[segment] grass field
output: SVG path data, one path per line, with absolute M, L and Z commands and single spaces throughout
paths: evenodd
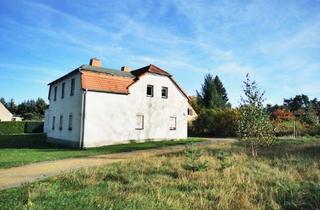
M 204 146 L 205 153 L 201 159 L 208 161 L 209 167 L 207 171 L 196 172 L 186 171 L 182 166 L 185 161 L 184 153 L 179 153 L 156 157 L 147 157 L 102 167 L 92 168 L 64 174 L 33 184 L 27 184 L 22 187 L 7 190 L 0 192 L 0 209 L 120 209 L 232 209 L 320 209 L 320 138 L 302 138 L 293 140 L 287 139 L 280 140 L 269 150 L 260 151 L 260 156 L 254 159 L 247 155 L 244 146 L 239 143 L 229 143 L 225 142 Z
M 92 148 L 83 150 L 75 149 L 65 148 L 50 144 L 46 143 L 46 136 L 42 134 L 31 134 L 29 135 L 0 135 L 0 168 L 6 168 L 28 164 L 37 162 L 61 159 L 69 158 L 74 157 L 82 157 L 103 154 L 122 152 L 126 152 L 130 151 L 148 149 L 174 145 L 186 144 L 186 143 L 202 141 L 201 139 L 197 138 L 191 138 L 183 140 L 173 141 L 159 141 L 155 142 L 135 143 L 114 145 L 96 148 Z

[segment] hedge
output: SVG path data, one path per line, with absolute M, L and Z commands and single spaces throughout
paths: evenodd
M 44 124 L 43 122 L 33 121 L 12 121 L 8 122 L 0 122 L 0 135 L 13 134 L 32 133 L 43 133 L 43 128 Z

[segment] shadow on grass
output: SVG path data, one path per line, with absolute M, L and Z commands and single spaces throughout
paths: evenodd
M 46 142 L 46 135 L 41 133 L 37 134 L 28 134 L 8 135 L 0 135 L 0 148 L 4 149 L 5 148 L 10 149 L 8 148 L 21 149 L 25 148 L 34 149 L 48 149 L 51 151 L 55 149 L 60 150 L 66 147 L 64 147 L 52 144 Z

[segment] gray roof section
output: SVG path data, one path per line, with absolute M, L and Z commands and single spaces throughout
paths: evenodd
M 124 77 L 135 78 L 135 76 L 129 72 L 107 68 L 101 67 L 96 67 L 89 65 L 81 65 L 80 67 L 80 71 L 82 69 L 92 71 L 104 73 L 110 74 L 111 75 Z

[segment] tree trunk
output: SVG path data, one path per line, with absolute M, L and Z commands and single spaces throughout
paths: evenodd
M 255 157 L 255 149 L 253 143 L 251 143 L 251 152 L 253 157 Z

